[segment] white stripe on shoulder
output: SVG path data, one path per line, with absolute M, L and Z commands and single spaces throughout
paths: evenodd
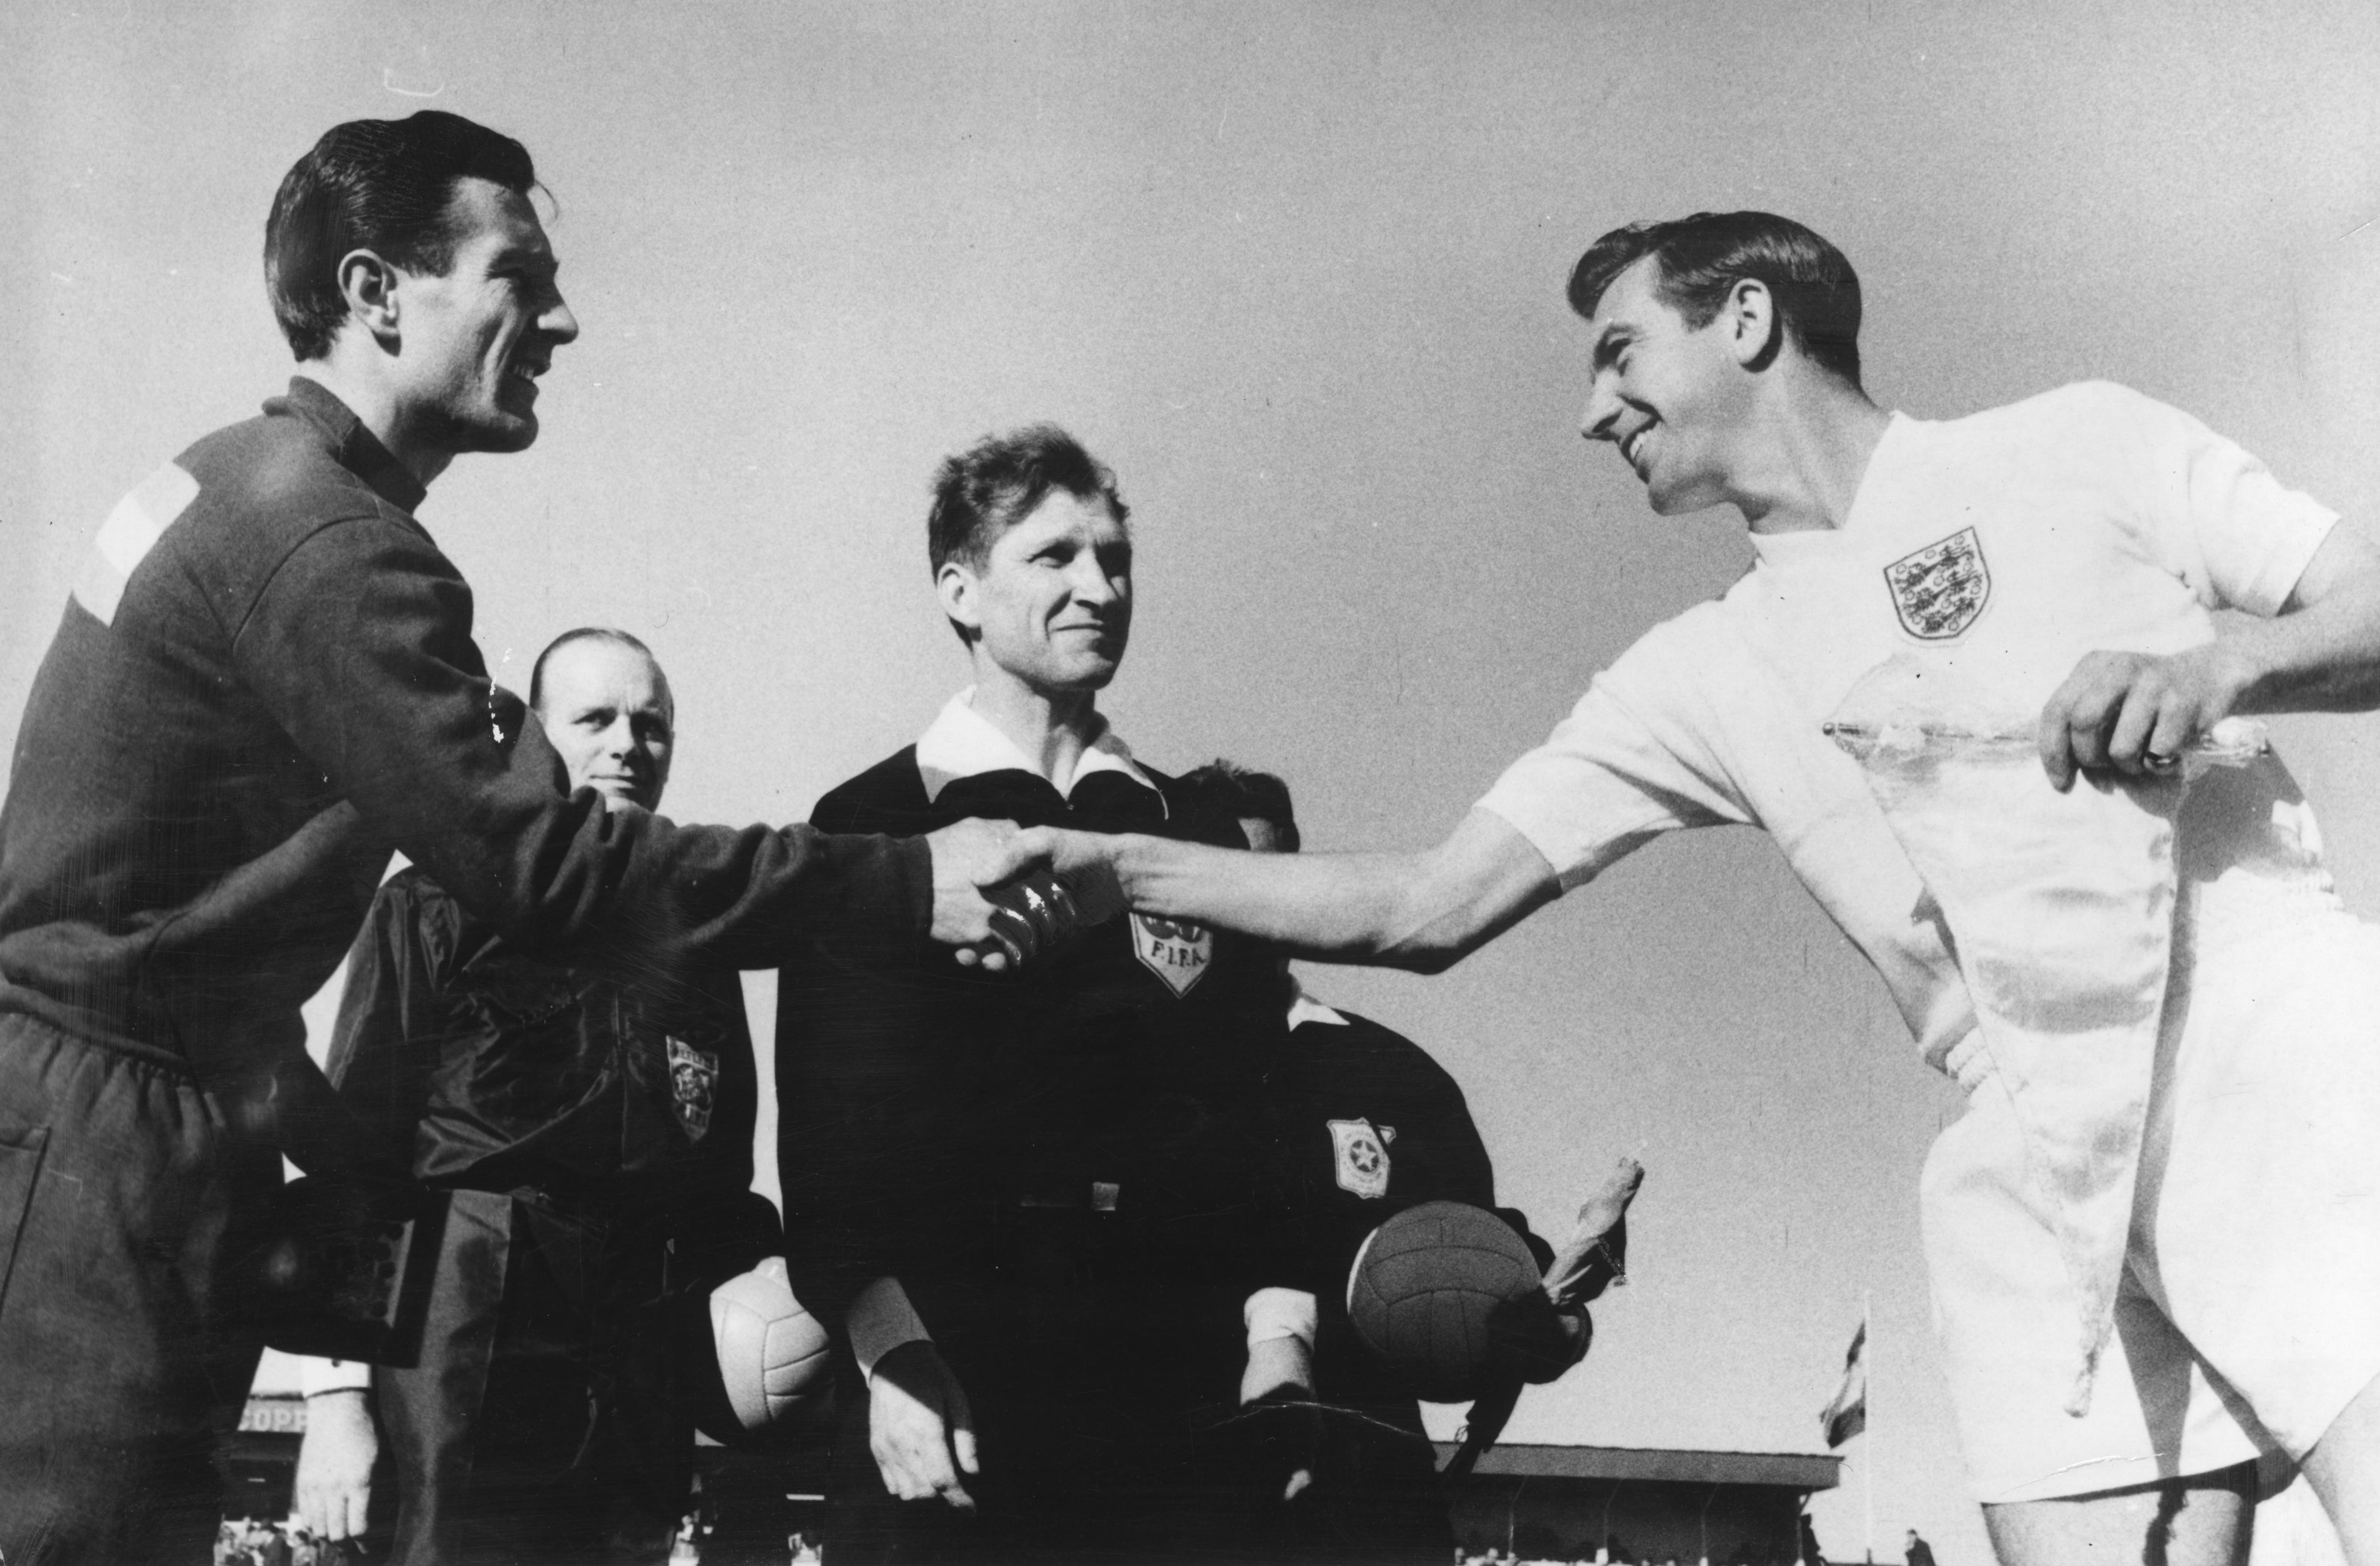
M 111 625 L 130 575 L 200 492 L 199 482 L 188 472 L 169 461 L 118 501 L 96 532 L 93 552 L 72 589 L 74 598 L 104 625 Z

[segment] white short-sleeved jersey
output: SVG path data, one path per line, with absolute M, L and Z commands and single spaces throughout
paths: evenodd
M 1840 529 L 1752 536 L 1758 562 L 1725 596 L 1654 628 L 1602 674 L 1545 744 L 1514 762 L 1479 804 L 1520 830 L 1572 889 L 1662 831 L 1738 822 L 1766 829 L 1811 892 L 1882 974 L 1929 1062 L 1941 1068 L 1975 1023 L 1936 905 L 1893 835 L 1861 771 L 1820 729 L 1863 674 L 1905 648 L 1948 649 L 2037 710 L 2084 654 L 2095 649 L 2176 652 L 2213 637 L 2213 608 L 2276 613 L 2337 516 L 2278 483 L 2258 461 L 2185 414 L 2112 383 L 2082 383 L 1954 421 L 1891 419 Z M 2183 911 L 2196 924 L 2202 965 L 2224 932 L 2284 913 L 2336 910 L 2308 811 L 2277 759 L 2239 772 L 2214 773 L 2194 790 L 2179 826 Z
M 1757 825 L 1771 834 L 1807 887 L 1883 976 L 1928 1062 L 1973 1087 L 1991 1081 L 1988 1112 L 1946 1135 L 1928 1171 L 1928 1256 L 1978 1489 L 1987 1499 L 2077 1492 L 2232 1461 L 2256 1442 L 2212 1391 L 2191 1397 L 2192 1436 L 2177 1440 L 2142 1389 L 2173 1371 L 2142 1341 L 2087 1422 L 2017 1406 L 2072 1379 L 2076 1309 L 2095 1355 L 2119 1274 L 2185 1305 L 2173 1364 L 2214 1363 L 2298 1454 L 2380 1362 L 2380 1339 L 2368 1330 L 2309 1372 L 2265 1366 L 2252 1344 L 2279 1338 L 2339 1341 L 2329 1301 L 2301 1322 L 2233 1320 L 2220 1275 L 2175 1225 L 2210 1227 L 2175 1189 L 2246 1187 L 2244 1171 L 2223 1161 L 2228 1135 L 2177 1147 L 2175 1087 L 2147 1067 L 2161 1000 L 2168 1033 L 2242 1035 L 2180 1057 L 2200 1073 L 2252 1073 L 2268 1044 L 2240 1019 L 2254 1014 L 2288 946 L 2337 949 L 2371 934 L 2346 917 L 2324 870 L 2302 796 L 2277 759 L 2215 771 L 2190 789 L 2168 834 L 2162 819 L 2104 850 L 2161 856 L 2155 875 L 2132 874 L 2140 921 L 2174 910 L 2168 987 L 2163 929 L 2106 929 L 2147 952 L 2140 964 L 2149 1022 L 2119 1054 L 2047 1058 L 2067 1073 L 2063 1087 L 1995 1063 L 1949 935 L 1950 921 L 1904 852 L 1867 776 L 1821 729 L 1864 675 L 1898 654 L 1986 690 L 1998 711 L 2034 714 L 2087 652 L 2173 653 L 2215 636 L 2211 611 L 2277 613 L 2337 518 L 2186 414 L 2100 382 L 1944 423 L 1894 416 L 1840 529 L 1754 537 L 1757 564 L 1727 595 L 1655 628 L 1602 674 L 1545 745 L 1513 763 L 1481 803 L 1543 852 L 1567 891 L 1661 831 L 1721 822 Z M 2350 1063 L 2369 1054 L 2369 1021 L 2335 1003 L 2291 1045 Z M 2297 1161 L 2231 1147 L 2228 1155 L 2286 1163 L 2298 1189 L 2369 1186 L 2327 1150 Z M 2335 1293 L 2368 1295 L 2380 1246 L 2307 1242 L 2309 1250 L 2356 1254 Z M 2061 1134 L 2096 1183 L 2042 1178 Z M 2365 1110 L 2340 1111 L 2338 1133 L 2290 1137 L 2318 1151 L 2351 1145 Z M 2142 1201 L 2172 1214 L 2131 1224 L 2133 1148 L 2142 1147 Z M 2361 1107 L 2372 1073 L 2342 1072 L 2340 1088 Z M 2289 1083 L 2262 1084 L 2258 1104 L 2303 1097 Z M 1973 1127 L 2024 1123 L 2023 1147 Z M 2044 1454 L 2090 1451 L 2044 1479 Z M 2370 1229 L 2374 1200 L 2352 1202 L 2351 1228 Z M 2107 1478 L 2107 1452 L 2126 1450 L 2125 1473 Z

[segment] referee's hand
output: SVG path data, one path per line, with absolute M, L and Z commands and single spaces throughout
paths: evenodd
M 972 1514 L 976 1505 L 958 1475 L 980 1473 L 969 1403 L 956 1378 L 929 1340 L 915 1340 L 894 1348 L 877 1362 L 870 1383 L 869 1444 L 888 1492 L 903 1500 L 930 1500 L 938 1497 L 953 1508 Z
M 931 853 L 934 903 L 930 934 L 935 941 L 957 948 L 958 962 L 996 971 L 1016 960 L 1014 947 L 998 941 L 992 920 L 998 907 L 982 890 L 1011 880 L 1046 858 L 1046 849 L 1030 853 L 1022 845 L 1014 821 L 968 819 L 932 832 L 926 839 Z

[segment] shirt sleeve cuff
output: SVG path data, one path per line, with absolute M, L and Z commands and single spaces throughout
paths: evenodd
M 368 1390 L 371 1384 L 372 1366 L 369 1362 L 299 1356 L 298 1361 L 300 1390 L 307 1398 L 335 1391 Z
M 1310 1353 L 1318 1332 L 1318 1307 L 1315 1294 L 1305 1291 L 1274 1286 L 1258 1289 L 1247 1298 L 1244 1309 L 1248 1346 L 1284 1337 L 1296 1338 Z
M 888 1353 L 908 1342 L 932 1340 L 898 1279 L 886 1277 L 873 1281 L 860 1290 L 845 1311 L 846 1331 L 863 1377 L 871 1381 L 876 1364 Z

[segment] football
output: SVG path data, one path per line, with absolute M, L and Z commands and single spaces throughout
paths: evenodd
M 1346 1307 L 1357 1338 L 1390 1366 L 1415 1397 L 1433 1402 L 1463 1402 L 1478 1396 L 1490 1346 L 1489 1314 L 1497 1305 L 1543 1287 L 1537 1266 L 1523 1238 L 1493 1213 L 1463 1204 L 1441 1201 L 1420 1204 L 1390 1218 L 1373 1232 L 1356 1256 L 1349 1279 Z
M 773 1256 L 711 1291 L 709 1306 L 713 1341 L 727 1402 L 745 1430 L 761 1430 L 822 1393 L 832 1384 L 829 1334 L 792 1293 L 784 1259 Z

